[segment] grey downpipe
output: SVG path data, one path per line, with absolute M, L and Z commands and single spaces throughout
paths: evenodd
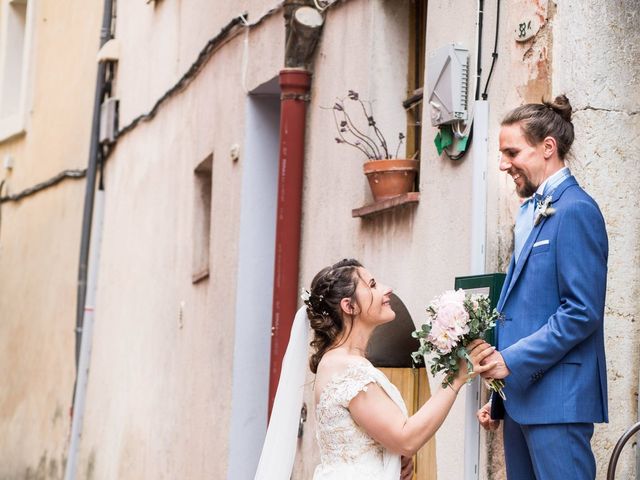
M 81 234 L 78 275 L 75 340 L 75 352 L 76 374 L 72 399 L 72 418 L 71 433 L 64 480 L 75 480 L 84 412 L 91 345 L 91 337 L 94 313 L 93 308 L 97 277 L 97 271 L 102 224 L 102 206 L 104 193 L 101 189 L 98 195 L 99 201 L 97 211 L 98 217 L 95 223 L 92 243 L 92 227 L 97 173 L 101 154 L 99 138 L 100 120 L 100 109 L 105 92 L 105 84 L 106 64 L 101 61 L 98 65 L 95 88 L 93 113 L 88 166 L 86 176 L 86 184 Z M 110 39 L 113 13 L 113 0 L 104 0 L 99 49 Z M 93 256 L 89 264 L 89 253 Z M 87 282 L 88 273 L 90 274 L 88 287 Z M 90 325 L 84 325 L 87 320 Z
M 95 211 L 91 239 L 90 257 L 88 267 L 88 280 L 86 294 L 86 304 L 84 310 L 83 331 L 78 368 L 77 372 L 73 415 L 71 428 L 70 441 L 65 472 L 65 480 L 76 480 L 85 409 L 92 346 L 93 330 L 95 315 L 95 303 L 97 287 L 98 271 L 101 246 L 104 211 L 104 190 L 100 188 L 97 192 L 95 198 Z
M 100 118 L 100 109 L 104 95 L 106 66 L 105 62 L 99 62 L 98 67 L 94 102 L 89 159 L 86 177 L 86 185 L 82 225 L 78 276 L 77 291 L 76 330 L 76 344 L 75 351 L 76 369 L 78 366 L 82 336 L 83 320 L 87 283 L 87 268 L 91 235 L 91 228 L 94 205 L 94 196 L 100 150 L 99 138 Z M 100 49 L 111 38 L 112 11 L 113 0 L 104 0 L 103 19 L 100 38 Z

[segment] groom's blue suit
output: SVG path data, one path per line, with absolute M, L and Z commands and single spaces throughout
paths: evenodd
M 512 258 L 498 305 L 503 318 L 498 324 L 497 346 L 510 372 L 504 391 L 508 400 L 504 402 L 494 394 L 492 405 L 492 416 L 497 419 L 503 406 L 505 411 L 505 448 L 510 479 L 520 480 L 527 478 L 572 480 L 595 477 L 595 465 L 589 443 L 595 423 L 608 421 L 607 388 L 603 324 L 607 269 L 608 243 L 603 217 L 595 201 L 580 188 L 573 176 L 569 176 L 552 193 L 553 215 L 545 217 L 533 228 L 517 261 Z M 569 442 L 575 444 L 572 451 L 562 450 Z

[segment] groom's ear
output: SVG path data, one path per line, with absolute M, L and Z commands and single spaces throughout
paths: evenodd
M 557 142 L 555 138 L 551 136 L 548 136 L 543 139 L 543 154 L 545 159 L 551 158 L 557 151 Z

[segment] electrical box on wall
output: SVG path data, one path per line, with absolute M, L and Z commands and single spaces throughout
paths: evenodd
M 106 99 L 102 104 L 100 108 L 99 140 L 101 144 L 110 144 L 114 142 L 118 131 L 118 100 L 112 97 Z
M 430 106 L 431 122 L 433 126 L 437 126 L 467 120 L 468 116 L 467 107 L 468 95 L 469 55 L 468 50 L 458 45 L 451 44 L 442 47 L 435 51 L 427 63 L 427 98 Z

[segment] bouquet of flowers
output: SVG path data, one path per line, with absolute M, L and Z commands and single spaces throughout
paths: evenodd
M 465 347 L 472 341 L 478 338 L 484 339 L 486 334 L 495 324 L 500 315 L 496 310 L 491 308 L 489 299 L 486 295 L 476 294 L 465 294 L 464 290 L 460 289 L 456 291 L 447 291 L 433 299 L 427 308 L 427 321 L 418 329 L 412 333 L 413 337 L 418 339 L 420 343 L 418 351 L 412 353 L 413 360 L 417 363 L 420 357 L 424 358 L 427 364 L 427 357 L 430 357 L 430 372 L 435 376 L 438 372 L 445 371 L 445 377 L 442 384 L 444 388 L 452 383 L 459 369 L 459 359 L 466 359 L 469 372 L 474 371 L 469 355 Z M 504 381 L 493 379 L 487 382 L 487 387 L 505 399 L 503 391 Z

